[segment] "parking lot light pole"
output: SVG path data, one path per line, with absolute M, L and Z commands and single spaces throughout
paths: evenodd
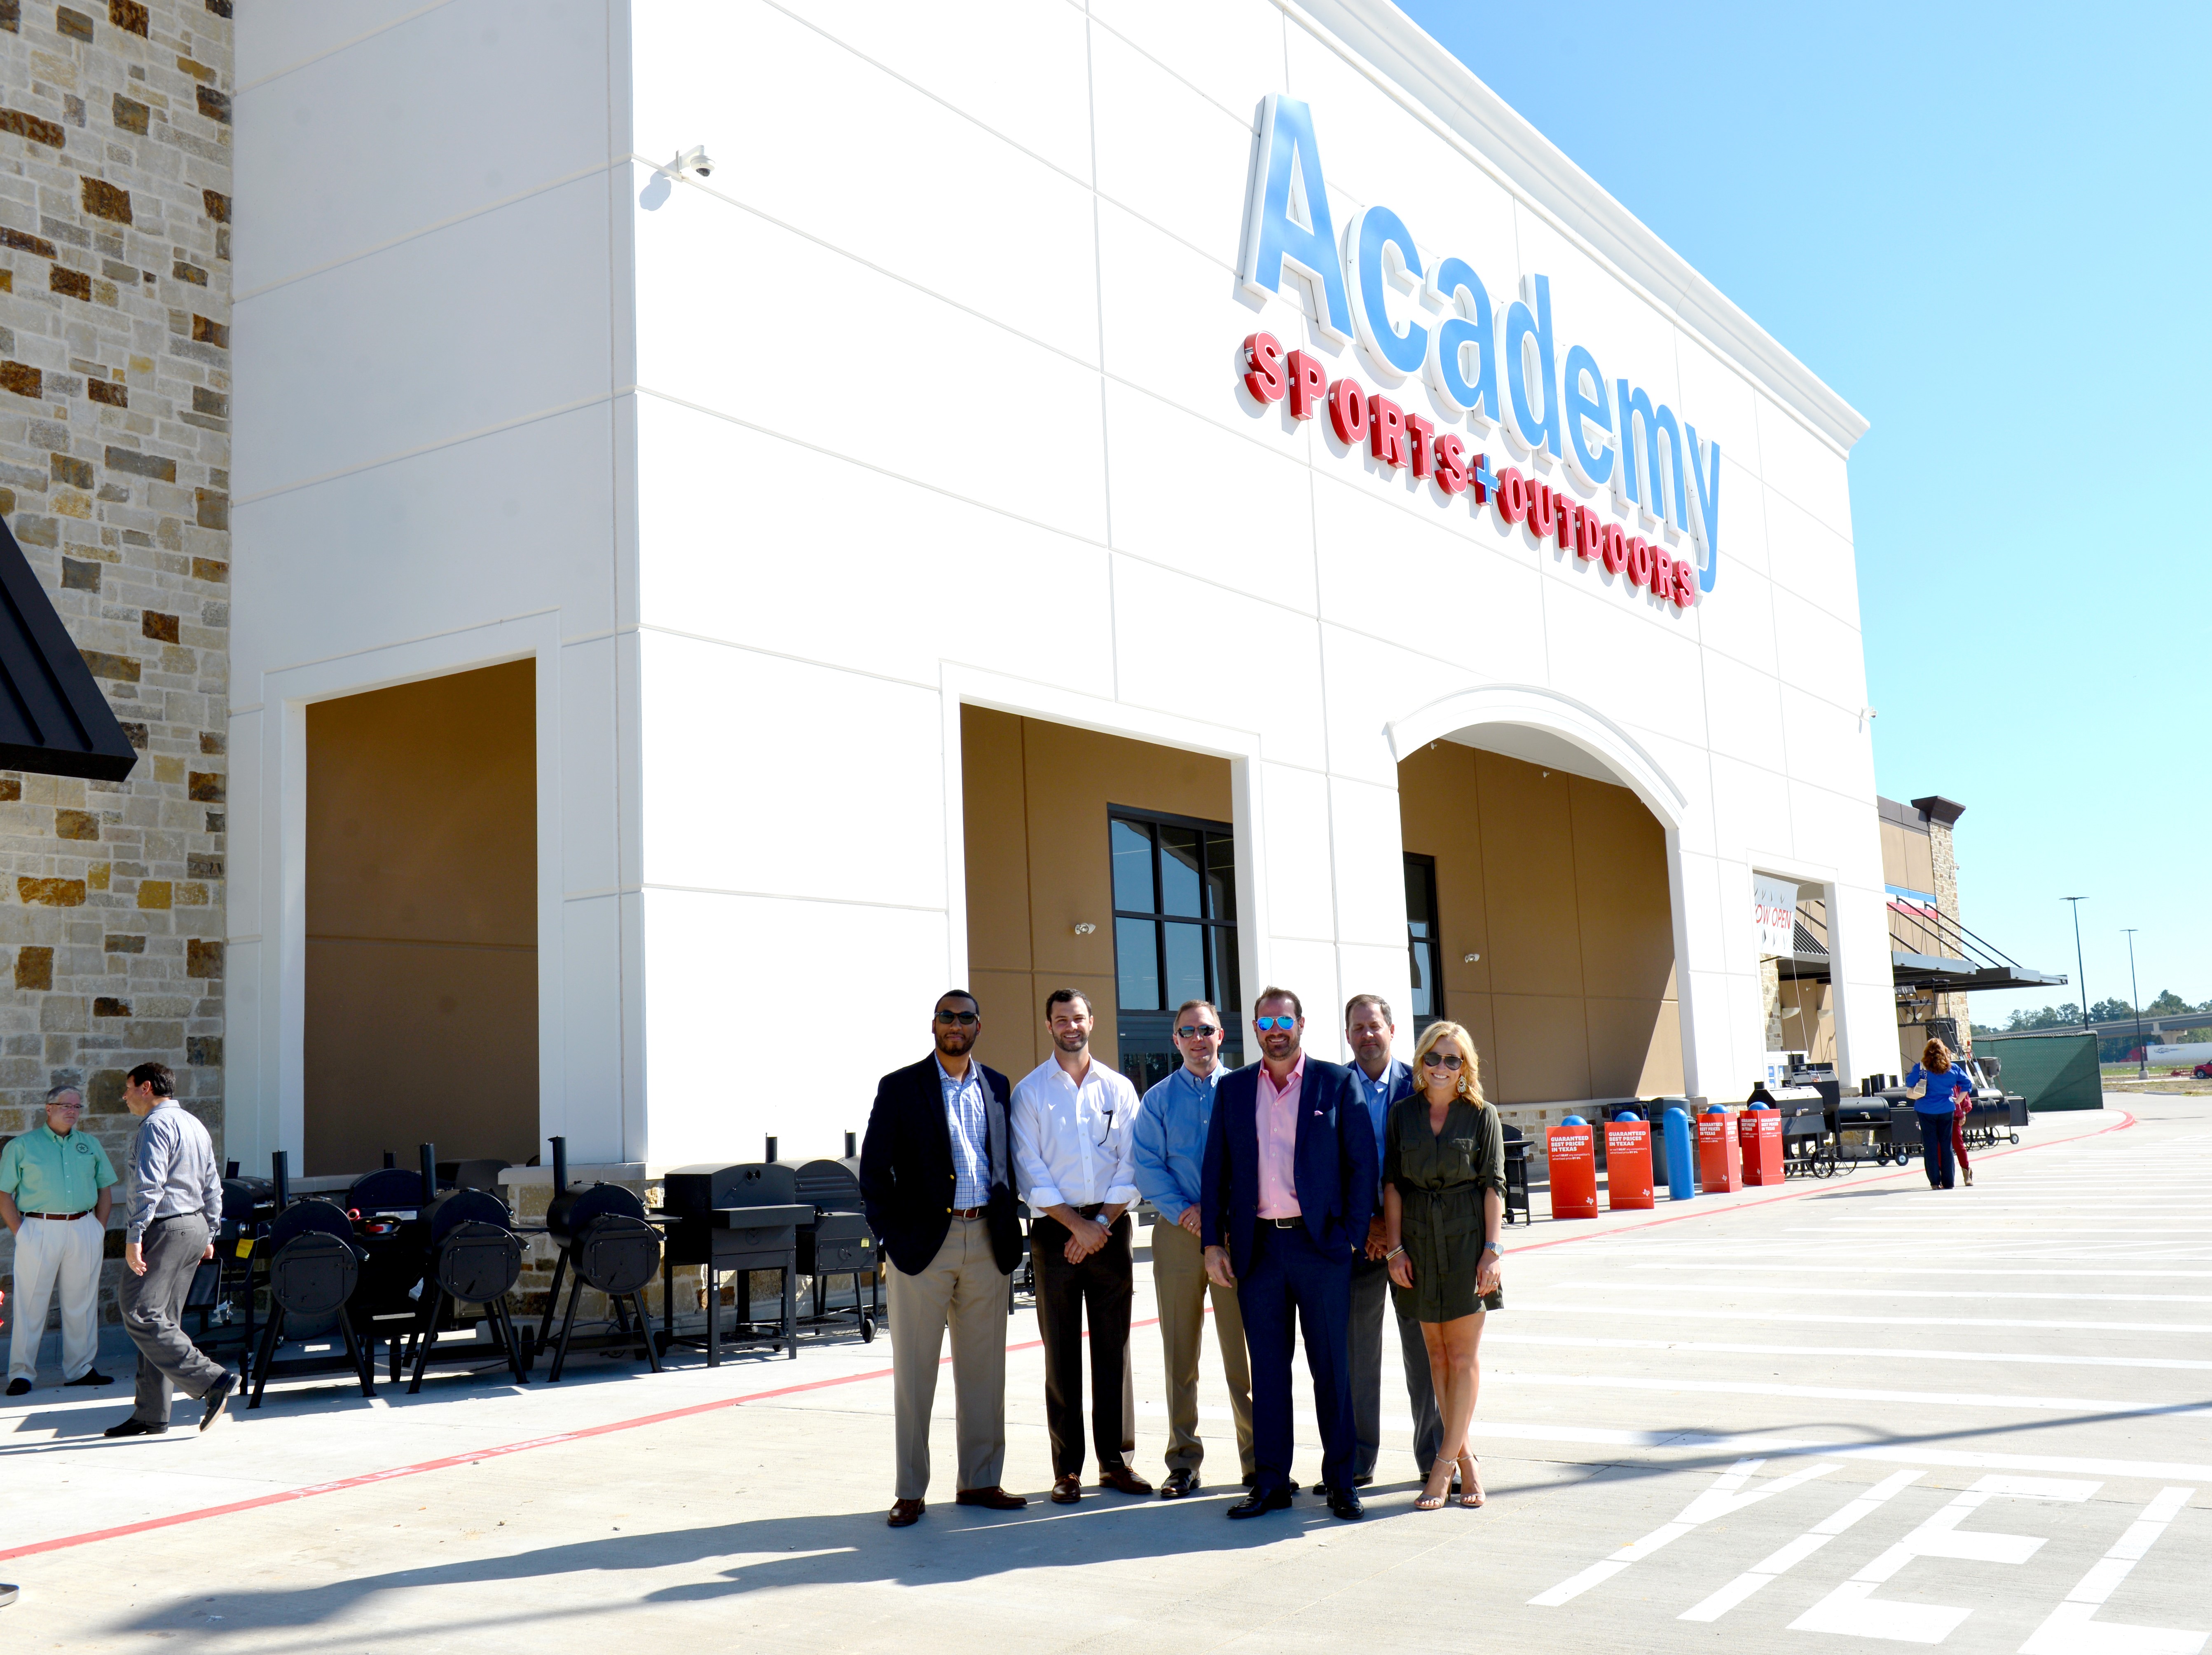
M 2072 904 L 2077 946 L 2077 988 L 2080 997 L 2078 1008 L 2082 1028 L 2085 1032 L 2090 1031 L 2088 1015 L 2089 1004 L 2086 987 L 2086 972 L 2083 958 L 2078 916 L 2078 902 L 2083 898 L 2076 895 L 2062 898 Z
M 2139 1079 L 2148 1080 L 2147 1047 L 2143 1041 L 2142 1014 L 2132 940 L 2137 928 L 2123 928 L 2129 938 L 2131 998 L 2135 1012 L 2139 1056 Z

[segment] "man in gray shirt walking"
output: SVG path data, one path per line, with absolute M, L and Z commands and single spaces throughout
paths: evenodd
M 236 1382 L 232 1374 L 195 1347 L 180 1325 L 183 1308 L 199 1263 L 213 1256 L 211 1238 L 221 1221 L 222 1191 L 210 1137 L 201 1123 L 175 1103 L 172 1070 L 150 1062 L 130 1070 L 125 1088 L 126 1107 L 143 1120 L 129 1159 L 125 1271 L 118 1289 L 125 1328 L 139 1352 L 134 1413 L 103 1433 L 111 1438 L 161 1433 L 168 1428 L 173 1384 L 204 1402 L 203 1432 L 220 1416 Z

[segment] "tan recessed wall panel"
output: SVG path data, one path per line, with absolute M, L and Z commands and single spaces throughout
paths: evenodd
M 307 709 L 305 1172 L 312 1176 L 368 1170 L 388 1147 L 407 1163 L 417 1141 L 434 1141 L 445 1159 L 498 1157 L 523 1162 L 537 1151 L 538 1119 L 537 879 L 534 665 L 527 660 L 318 703 Z
M 992 998 L 978 1050 L 983 1061 L 1017 1076 L 1044 1060 L 1050 1050 L 1042 1017 L 1042 998 L 1056 987 L 1075 988 L 1091 998 L 1095 1015 L 1094 1050 L 1110 1056 L 1117 1050 L 1108 809 L 1110 805 L 1226 823 L 1232 814 L 1228 761 L 970 706 L 962 709 L 963 802 L 970 976 L 976 991 Z M 1083 922 L 1097 928 L 1086 935 L 1075 933 Z
M 1541 1100 L 1587 1098 L 1597 1095 L 1591 1087 L 1589 1042 L 1585 999 L 1578 995 L 1537 995 L 1499 993 L 1492 996 L 1497 1050 L 1498 1089 L 1491 1093 L 1493 1101 L 1503 1103 Z
M 1582 943 L 1576 882 L 1569 776 L 1490 753 L 1477 752 L 1481 844 L 1492 992 L 1501 995 L 1578 995 L 1583 991 Z
M 1399 779 L 1403 849 L 1435 858 L 1443 955 L 1442 972 L 1446 1007 L 1463 1005 L 1468 995 L 1487 995 L 1491 987 L 1491 952 L 1483 871 L 1481 816 L 1475 749 L 1449 741 L 1431 745 L 1401 764 Z M 1473 1024 L 1454 1013 L 1452 1016 L 1481 1037 Z
M 1506 1104 L 1680 1093 L 1682 1061 L 1665 836 L 1662 827 L 1630 790 L 1444 740 L 1410 757 L 1399 767 L 1403 849 L 1436 859 L 1444 1016 L 1468 1025 L 1482 1055 L 1487 1095 Z

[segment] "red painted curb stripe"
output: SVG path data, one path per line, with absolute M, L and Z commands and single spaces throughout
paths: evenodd
M 312 1485 L 236 1501 L 0 1550 L 0 1561 L 43 1554 L 449 1469 L 525 1451 L 693 1417 L 718 1409 L 889 1377 L 894 1370 L 888 1366 L 701 1403 Z M 1782 1195 L 1723 1208 L 1712 1207 L 1613 1229 L 1527 1244 L 1514 1250 L 1522 1252 L 1628 1233 L 1698 1218 L 1720 1216 L 1827 1192 L 1815 1184 Z M 1984 1159 L 1996 1159 L 2081 1141 L 2138 1124 L 2133 1114 L 2123 1110 L 2125 1119 L 2077 1137 L 1989 1153 Z M 1008 1345 L 1009 1353 L 1041 1348 L 1041 1339 Z M 1867 1182 L 1888 1182 L 1913 1171 L 1909 1167 Z M 1132 1322 L 1132 1328 L 1157 1324 L 1157 1317 Z

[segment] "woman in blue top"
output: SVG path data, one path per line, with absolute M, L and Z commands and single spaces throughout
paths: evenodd
M 1931 1188 L 1948 1190 L 1954 1187 L 1953 1121 L 1960 1099 L 1972 1100 L 1972 1081 L 1963 1068 L 1955 1064 L 1942 1040 L 1932 1038 L 1926 1043 L 1921 1063 L 1915 1064 L 1905 1078 L 1907 1092 L 1913 1104 L 1923 1142 L 1923 1164 Z

